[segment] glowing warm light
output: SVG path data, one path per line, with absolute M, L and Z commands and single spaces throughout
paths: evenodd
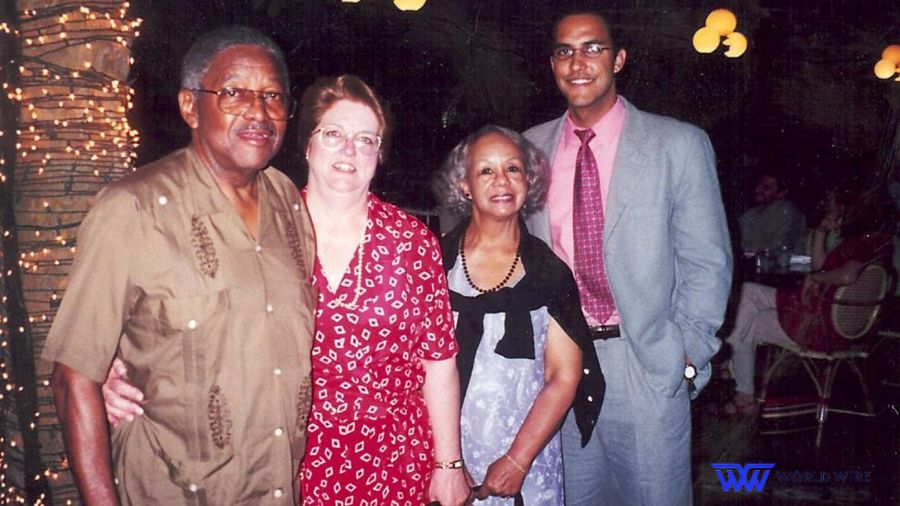
M 876 64 L 874 68 L 874 72 L 876 76 L 880 79 L 889 79 L 896 73 L 900 71 L 894 63 L 886 59 L 880 59 Z
M 394 0 L 394 5 L 399 9 L 403 11 L 417 11 L 423 7 L 427 0 Z
M 885 48 L 882 54 L 882 59 L 887 60 L 896 64 L 900 64 L 900 45 L 892 44 Z
M 729 46 L 729 49 L 724 52 L 724 56 L 731 58 L 739 57 L 744 54 L 748 46 L 748 42 L 745 36 L 737 31 L 732 33 L 728 34 L 723 42 L 724 45 Z
M 695 32 L 692 42 L 696 51 L 700 53 L 712 53 L 718 48 L 720 36 L 716 31 L 708 27 L 702 27 Z
M 737 18 L 732 12 L 726 9 L 716 9 L 707 16 L 705 26 L 697 30 L 692 39 L 693 46 L 698 53 L 713 53 L 718 47 L 720 42 L 728 48 L 724 53 L 726 57 L 737 58 L 746 52 L 748 45 L 748 39 L 742 34 L 735 31 L 737 24 Z
M 93 40 L 113 40 L 128 48 L 137 35 L 141 20 L 127 20 L 128 2 L 94 2 L 91 8 L 79 7 L 76 2 L 55 2 L 53 7 L 35 8 L 20 12 L 21 30 L 11 30 L 7 22 L 0 23 L 0 33 L 12 33 L 19 41 L 20 53 L 2 62 L 7 75 L 16 71 L 22 84 L 17 88 L 6 82 L 0 82 L 4 94 L 22 110 L 15 132 L 15 167 L 34 188 L 24 191 L 15 211 L 22 220 L 16 224 L 20 259 L 4 262 L 0 278 L 12 276 L 18 267 L 23 279 L 26 299 L 47 301 L 43 306 L 29 307 L 26 321 L 34 327 L 9 327 L 5 311 L 0 311 L 0 348 L 5 348 L 21 334 L 39 340 L 49 327 L 39 323 L 50 321 L 62 295 L 53 291 L 48 298 L 42 286 L 64 275 L 75 252 L 74 239 L 60 228 L 77 225 L 85 206 L 80 203 L 80 192 L 95 192 L 100 186 L 133 170 L 139 135 L 124 135 L 132 130 L 124 113 L 133 106 L 134 90 L 103 72 L 106 62 L 94 50 Z M 30 444 L 20 434 L 37 431 L 39 413 L 18 413 L 17 440 L 5 439 L 5 433 L 0 435 L 0 504 L 25 504 L 25 499 L 15 485 L 7 481 L 7 469 L 21 467 L 21 461 L 10 467 L 4 453 L 8 448 Z M 0 356 L 0 401 L 5 395 L 29 395 L 30 385 L 12 384 L 5 372 L 6 350 Z M 51 476 L 54 481 L 60 478 L 59 470 L 69 471 L 64 457 L 61 467 L 52 466 L 32 475 L 35 481 Z M 79 56 L 67 55 L 50 65 L 43 55 L 56 55 L 70 50 Z M 37 380 L 37 387 L 47 388 L 47 379 Z M 0 230 L 0 237 L 10 237 L 10 230 Z M 46 504 L 42 494 L 33 505 Z M 0 168 L 7 169 L 7 161 L 0 157 Z M 0 184 L 7 181 L 7 174 L 0 173 Z M 36 290 L 42 297 L 29 297 L 30 291 Z M 9 403 L 3 401 L 3 417 L 7 412 Z M 7 305 L 7 296 L 0 296 L 0 304 Z M 85 188 L 86 183 L 97 188 Z
M 712 29 L 720 36 L 725 36 L 735 31 L 737 24 L 737 18 L 732 12 L 723 8 L 721 9 L 716 9 L 709 14 L 706 20 L 706 27 Z
M 881 79 L 888 79 L 893 78 L 894 74 L 898 74 L 897 81 L 900 81 L 900 45 L 896 45 L 887 46 L 882 53 L 882 59 L 877 62 L 874 68 L 874 72 L 877 77 Z

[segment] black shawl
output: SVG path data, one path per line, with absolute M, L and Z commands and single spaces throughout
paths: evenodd
M 505 287 L 495 292 L 480 294 L 474 297 L 468 297 L 450 290 L 451 309 L 459 313 L 456 330 L 460 350 L 457 359 L 461 384 L 460 395 L 464 399 L 471 376 L 476 352 L 483 334 L 483 318 L 486 313 L 505 313 L 505 333 L 495 348 L 495 352 L 507 358 L 535 359 L 534 336 L 529 312 L 544 306 L 561 327 L 581 348 L 583 371 L 573 406 L 583 446 L 588 442 L 599 414 L 605 390 L 605 384 L 587 324 L 582 313 L 576 282 L 568 266 L 556 256 L 544 242 L 530 234 L 524 224 L 520 222 L 521 243 L 519 248 L 526 275 L 513 287 Z M 459 249 L 459 243 L 469 224 L 468 218 L 441 239 L 444 270 L 449 273 L 455 264 Z

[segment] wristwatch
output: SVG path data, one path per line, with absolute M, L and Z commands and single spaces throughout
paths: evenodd
M 689 381 L 693 381 L 697 377 L 698 371 L 696 367 L 692 364 L 686 364 L 685 368 L 684 377 Z

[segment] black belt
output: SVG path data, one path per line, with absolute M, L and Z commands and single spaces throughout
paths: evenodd
M 596 326 L 590 327 L 591 338 L 595 341 L 600 340 L 606 340 L 621 337 L 620 329 L 619 325 L 598 325 Z

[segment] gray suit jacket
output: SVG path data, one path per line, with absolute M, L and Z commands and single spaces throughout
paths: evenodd
M 716 172 L 713 149 L 705 132 L 687 123 L 641 111 L 623 99 L 628 112 L 619 142 L 606 206 L 603 249 L 604 265 L 621 322 L 620 327 L 651 387 L 662 394 L 673 397 L 682 383 L 686 355 L 708 377 L 709 361 L 722 344 L 715 334 L 722 323 L 732 278 L 732 258 L 729 236 Z M 528 130 L 524 135 L 545 152 L 552 164 L 565 121 L 564 116 Z M 528 219 L 528 225 L 533 234 L 550 243 L 549 215 L 545 209 Z

